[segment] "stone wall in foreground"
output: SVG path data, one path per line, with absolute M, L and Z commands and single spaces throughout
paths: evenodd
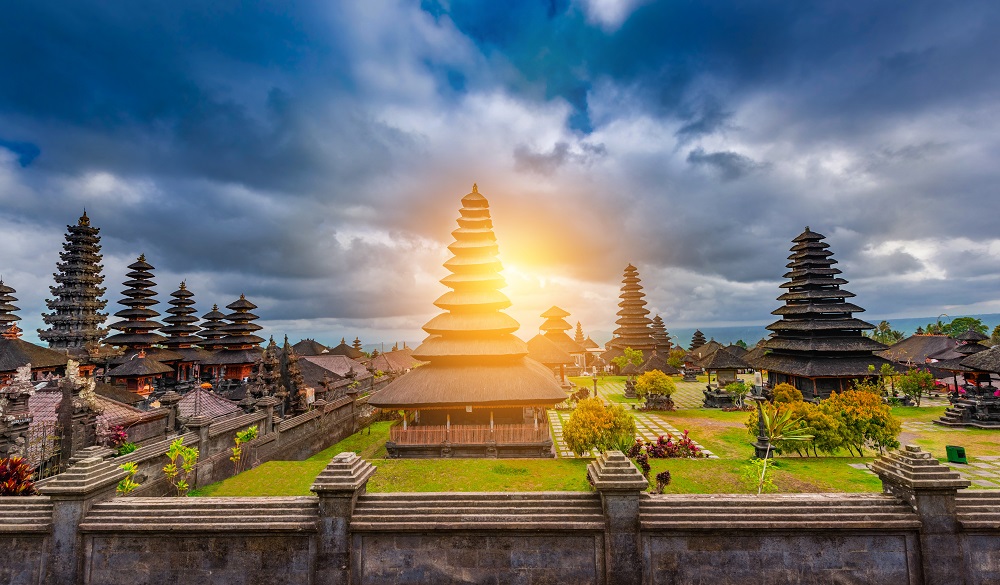
M 644 478 L 621 453 L 613 452 L 592 463 L 588 471 L 595 493 L 366 493 L 365 485 L 376 469 L 350 452 L 336 456 L 314 482 L 312 497 L 258 498 L 184 498 L 112 497 L 121 471 L 99 458 L 85 459 L 44 487 L 44 496 L 0 499 L 0 583 L 134 585 L 148 583 L 266 584 L 552 583 L 567 584 L 637 584 L 708 583 L 712 585 L 782 583 L 983 585 L 1000 583 L 1000 492 L 966 491 L 967 483 L 914 446 L 874 462 L 885 489 L 883 494 L 697 495 L 648 495 Z

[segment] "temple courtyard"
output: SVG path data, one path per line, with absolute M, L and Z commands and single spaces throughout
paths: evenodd
M 314 479 L 335 454 L 353 451 L 379 467 L 367 487 L 371 492 L 464 491 L 589 491 L 585 469 L 591 458 L 577 458 L 561 441 L 561 425 L 570 411 L 549 410 L 549 422 L 557 451 L 555 459 L 388 459 L 385 447 L 391 423 L 382 421 L 303 461 L 272 461 L 224 481 L 203 488 L 193 495 L 216 496 L 308 495 Z M 636 418 L 638 434 L 648 441 L 661 434 L 676 435 L 684 431 L 711 456 L 700 459 L 653 459 L 651 476 L 668 469 L 674 478 L 664 493 L 737 493 L 755 491 L 746 478 L 753 449 L 745 427 L 747 412 L 727 412 L 699 407 L 704 381 L 679 383 L 674 399 L 679 409 L 669 412 L 647 412 L 630 410 Z M 930 423 L 943 414 L 945 401 L 932 398 L 919 407 L 893 407 L 893 414 L 902 420 L 901 444 L 917 444 L 945 463 L 946 444 L 965 447 L 969 464 L 949 464 L 979 489 L 1000 489 L 1000 457 L 995 432 L 941 427 Z M 774 483 L 776 492 L 881 492 L 881 484 L 866 466 L 878 454 L 867 450 L 864 457 L 800 457 L 795 454 L 774 458 Z M 633 403 L 623 397 L 624 379 L 617 376 L 598 380 L 598 394 L 609 402 Z M 573 378 L 580 387 L 594 387 L 591 378 Z

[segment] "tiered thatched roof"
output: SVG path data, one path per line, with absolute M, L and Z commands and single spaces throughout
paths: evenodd
M 573 328 L 565 319 L 571 314 L 555 305 L 540 315 L 545 319 L 540 328 L 542 334 L 564 352 L 570 354 L 584 354 L 586 350 L 565 332 Z
M 297 355 L 302 356 L 313 356 L 322 354 L 327 351 L 327 347 L 319 343 L 313 339 L 303 339 L 292 346 Z
M 364 357 L 364 354 L 359 350 L 347 344 L 343 337 L 340 344 L 328 350 L 328 354 L 345 356 L 352 359 L 360 359 Z
M 575 361 L 571 355 L 562 349 L 554 342 L 540 333 L 527 342 L 528 350 L 528 357 L 544 365 L 550 366 L 569 365 L 574 365 Z
M 203 339 L 198 345 L 206 349 L 211 350 L 217 349 L 223 345 L 222 339 L 227 335 L 223 330 L 226 326 L 225 320 L 226 315 L 220 311 L 217 304 L 214 304 L 211 311 L 202 316 L 203 322 L 200 334 Z
M 706 358 L 699 364 L 707 371 L 732 370 L 738 370 L 751 369 L 751 366 L 738 356 L 734 355 L 725 347 L 720 347 Z
M 106 343 L 128 349 L 139 349 L 148 348 L 167 339 L 154 331 L 162 327 L 160 323 L 150 320 L 160 315 L 157 311 L 149 308 L 159 302 L 155 299 L 156 293 L 152 289 L 155 285 L 152 272 L 154 267 L 146 262 L 145 255 L 140 255 L 135 263 L 129 265 L 130 272 L 125 275 L 130 279 L 123 283 L 127 288 L 123 293 L 124 299 L 117 301 L 128 308 L 114 314 L 125 319 L 110 326 L 122 332 L 106 338 Z
M 669 336 L 662 318 L 657 313 L 653 319 L 650 326 L 655 344 L 656 351 L 664 354 L 668 354 L 672 347 Z
M 194 315 L 197 311 L 192 307 L 195 303 L 192 299 L 193 293 L 187 289 L 185 282 L 181 282 L 177 291 L 170 294 L 172 298 L 169 302 L 171 308 L 166 311 L 170 315 L 163 320 L 170 325 L 161 328 L 160 331 L 169 335 L 169 338 L 163 341 L 163 345 L 175 348 L 189 348 L 194 344 L 200 343 L 203 339 L 196 334 L 201 330 L 196 324 L 199 319 Z
M 624 269 L 623 285 L 621 291 L 617 323 L 620 327 L 614 331 L 614 337 L 610 343 L 610 348 L 620 350 L 626 348 L 648 351 L 655 349 L 656 343 L 652 336 L 652 331 L 650 327 L 652 321 L 647 317 L 649 310 L 645 308 L 646 303 L 637 268 L 630 264 Z
M 452 273 L 440 281 L 451 289 L 433 303 L 445 311 L 432 319 L 423 328 L 430 335 L 413 353 L 414 358 L 429 363 L 398 378 L 372 397 L 370 405 L 383 408 L 441 408 L 530 405 L 549 406 L 565 400 L 565 394 L 548 370 L 537 362 L 527 359 L 528 346 L 513 334 L 519 327 L 517 321 L 501 311 L 512 304 L 500 290 L 506 283 L 499 273 L 502 267 L 498 257 L 498 248 L 487 201 L 474 184 L 472 192 L 463 197 L 457 229 L 452 233 L 456 240 L 448 248 L 455 255 L 443 265 Z
M 836 378 L 851 378 L 871 375 L 869 365 L 878 370 L 887 360 L 872 354 L 887 347 L 863 335 L 862 331 L 875 328 L 869 323 L 852 317 L 852 313 L 863 311 L 861 307 L 844 301 L 856 295 L 839 287 L 848 281 L 837 276 L 842 271 L 832 267 L 836 262 L 823 235 L 807 229 L 794 239 L 787 267 L 791 270 L 783 276 L 791 280 L 780 286 L 788 291 L 777 298 L 786 304 L 774 311 L 782 319 L 766 327 L 773 332 L 764 345 L 769 352 L 755 361 L 757 367 L 784 374 L 809 378 L 827 377 Z
M 34 369 L 58 367 L 66 365 L 68 358 L 65 354 L 27 342 L 20 339 L 21 331 L 15 323 L 21 318 L 13 312 L 20 309 L 11 303 L 18 299 L 13 295 L 15 289 L 6 285 L 0 279 L 0 372 L 14 372 L 17 368 L 30 364 Z

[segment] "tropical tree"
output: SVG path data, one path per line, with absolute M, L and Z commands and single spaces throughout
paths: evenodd
M 681 368 L 684 363 L 683 359 L 687 352 L 681 348 L 673 349 L 669 352 L 668 360 L 668 364 L 676 368 Z
M 934 376 L 929 372 L 916 369 L 911 369 L 905 374 L 898 376 L 897 387 L 907 396 L 913 399 L 918 407 L 920 405 L 922 397 L 933 391 L 934 387 Z
M 617 366 L 620 370 L 630 363 L 636 366 L 641 365 L 644 361 L 643 351 L 637 350 L 627 347 L 623 351 L 623 355 L 616 357 L 611 360 L 613 364 Z
M 875 340 L 886 345 L 891 345 L 903 339 L 904 335 L 901 331 L 893 330 L 889 322 L 883 319 L 875 328 L 875 329 L 867 333 L 866 335 Z
M 769 440 L 761 471 L 760 481 L 758 485 L 758 496 L 762 491 L 766 482 L 767 465 L 772 447 L 775 443 L 799 442 L 810 441 L 814 438 L 810 431 L 801 418 L 795 417 L 791 409 L 787 408 L 783 409 L 769 403 L 759 411 L 763 421 L 764 434 Z
M 971 317 L 957 317 L 950 322 L 944 329 L 945 333 L 955 338 L 970 329 L 985 335 L 989 329 L 980 319 Z
M 991 336 L 988 343 L 992 346 L 1000 345 L 1000 325 L 996 325 L 992 331 Z

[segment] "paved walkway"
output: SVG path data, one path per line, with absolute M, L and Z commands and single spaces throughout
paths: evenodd
M 645 441 L 655 441 L 661 436 L 670 436 L 676 438 L 682 437 L 682 432 L 667 422 L 661 415 L 637 412 L 632 414 L 636 421 L 637 431 L 637 437 Z M 558 457 L 565 458 L 576 458 L 576 455 L 567 445 L 563 437 L 563 424 L 568 421 L 571 411 L 562 411 L 548 410 L 550 426 Z M 691 436 L 692 441 L 710 458 L 718 458 L 718 456 L 706 449 Z M 595 450 L 589 456 L 596 457 L 599 453 Z

